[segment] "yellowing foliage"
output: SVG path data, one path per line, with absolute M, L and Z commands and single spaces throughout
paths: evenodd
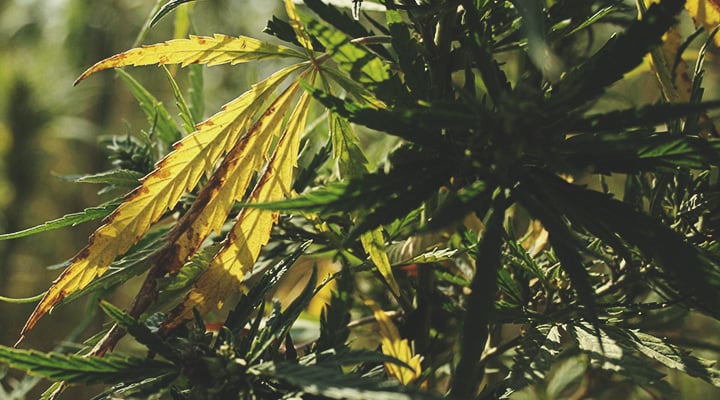
M 87 246 L 71 259 L 68 267 L 54 282 L 27 321 L 21 335 L 25 334 L 34 327 L 38 320 L 69 294 L 86 287 L 91 281 L 105 272 L 116 257 L 126 252 L 166 211 L 174 206 L 185 192 L 194 188 L 204 173 L 211 174 L 218 160 L 235 146 L 242 134 L 246 132 L 268 98 L 289 75 L 305 65 L 297 64 L 282 69 L 253 87 L 238 98 L 224 106 L 223 110 L 197 126 L 196 131 L 176 144 L 174 150 L 156 165 L 156 169 L 141 180 L 141 186 L 131 192 L 105 222 L 91 237 Z M 204 229 L 216 229 L 216 219 L 208 224 Z M 185 251 L 190 254 L 194 245 L 186 244 Z M 126 56 L 123 60 L 129 64 L 133 63 L 132 57 Z M 249 171 L 260 168 L 253 164 Z M 222 212 L 209 212 L 211 216 Z M 132 50 L 123 54 L 133 54 Z M 234 191 L 243 191 L 235 187 Z
M 285 5 L 286 11 L 290 20 L 291 25 L 297 36 L 299 42 L 304 48 L 310 52 L 312 52 L 313 48 L 312 43 L 309 36 L 305 30 L 304 26 L 299 19 L 294 4 L 292 0 L 285 0 Z
M 202 314 L 221 308 L 225 300 L 231 293 L 239 291 L 246 273 L 250 271 L 258 257 L 261 249 L 269 241 L 271 229 L 277 218 L 277 212 L 251 208 L 246 208 L 237 216 L 235 224 L 225 240 L 222 248 L 210 263 L 207 270 L 199 279 L 182 304 L 173 311 L 163 325 L 163 330 L 169 330 L 191 318 L 193 307 Z M 303 93 L 293 113 L 271 159 L 248 201 L 263 202 L 278 200 L 291 193 L 292 172 L 296 164 L 301 135 L 305 129 L 310 98 L 309 94 Z
M 389 375 L 394 377 L 403 384 L 407 385 L 420 376 L 422 371 L 421 366 L 421 359 L 420 355 L 414 355 L 407 340 L 401 338 L 397 328 L 386 314 L 375 303 L 370 300 L 365 300 L 366 305 L 372 309 L 380 330 L 381 344 L 383 354 L 397 359 L 407 364 L 410 368 L 405 367 L 394 363 L 385 363 L 385 367 Z
M 720 24 L 720 1 L 716 0 L 687 0 L 685 4 L 686 8 L 697 24 L 704 26 L 707 31 L 711 32 L 716 26 Z M 714 39 L 716 45 L 720 46 L 720 36 L 716 35 Z
M 128 66 L 179 64 L 183 67 L 192 64 L 199 63 L 211 66 L 229 63 L 233 65 L 256 60 L 283 57 L 290 57 L 305 58 L 303 54 L 286 47 L 267 43 L 246 36 L 234 37 L 220 34 L 216 34 L 212 37 L 198 36 L 191 36 L 187 39 L 177 39 L 133 49 L 110 57 L 97 63 L 84 72 L 75 82 L 77 84 L 93 73 L 107 69 Z
M 168 245 L 157 256 L 157 262 L 163 265 L 167 271 L 173 272 L 178 270 L 196 251 L 208 235 L 212 232 L 219 233 L 235 201 L 242 199 L 255 172 L 260 172 L 265 163 L 268 150 L 274 139 L 280 135 L 284 116 L 290 107 L 293 99 L 299 88 L 298 84 L 294 83 L 283 92 L 268 108 L 236 146 L 229 152 L 211 178 L 202 189 L 191 207 L 168 235 Z
M 400 296 L 400 289 L 394 277 L 388 255 L 386 253 L 382 228 L 377 228 L 361 235 L 360 237 L 362 245 L 364 249 L 381 274 L 392 291 L 396 296 Z

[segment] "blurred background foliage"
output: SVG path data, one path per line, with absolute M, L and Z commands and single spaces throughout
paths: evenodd
M 97 61 L 140 44 L 157 42 L 188 33 L 244 35 L 273 40 L 261 33 L 271 15 L 281 13 L 281 2 L 276 0 L 209 0 L 195 4 L 191 14 L 174 13 L 147 31 L 142 30 L 144 23 L 162 1 L 134 0 L 112 0 L 93 2 L 78 0 L 0 0 L 0 233 L 17 231 L 97 204 L 104 199 L 93 185 L 70 183 L 60 177 L 107 169 L 111 162 L 105 150 L 109 137 L 128 135 L 139 138 L 148 127 L 145 117 L 123 82 L 113 73 L 100 74 L 77 88 L 72 88 L 73 81 L 83 70 Z M 89 223 L 74 228 L 48 232 L 26 238 L 0 242 L 0 296 L 27 297 L 42 292 L 58 274 L 57 265 L 73 255 L 96 227 L 98 223 Z M 224 68 L 203 68 L 206 117 L 261 77 L 277 69 L 271 61 Z M 59 308 L 54 318 L 46 318 L 26 341 L 26 347 L 47 351 L 59 345 L 57 337 L 71 337 L 89 325 L 98 324 L 96 299 L 91 298 Z M 595 110 L 611 109 L 657 102 L 661 94 L 651 69 L 645 64 L 612 89 Z M 677 343 L 693 347 L 694 340 L 702 338 L 720 348 L 717 323 L 692 315 L 675 330 L 666 332 Z M 13 345 L 34 304 L 17 305 L 0 302 L 0 344 Z M 173 111 L 175 107 L 170 85 L 154 67 L 133 69 L 129 72 Z M 702 382 L 677 375 L 675 384 L 686 398 L 714 398 L 718 390 Z M 718 98 L 718 75 L 717 49 L 711 49 L 706 56 L 706 99 Z M 546 387 L 536 390 L 551 394 L 556 381 L 574 378 L 568 373 L 580 369 L 576 358 L 570 358 L 551 372 Z M 138 282 L 115 293 L 116 303 L 127 304 L 137 289 Z M 684 14 L 681 27 L 686 33 L 694 30 L 689 17 Z M 507 75 L 523 69 L 508 57 Z M 698 355 L 712 358 L 719 349 L 697 349 Z M 177 80 L 182 86 L 189 70 L 177 71 Z M 538 398 L 531 388 L 515 398 Z M 622 394 L 623 387 L 620 381 L 616 392 L 607 390 L 606 396 Z M 697 51 L 691 49 L 685 53 L 690 62 Z M 383 149 L 375 151 L 370 146 L 369 155 L 376 158 Z M 75 388 L 77 399 L 87 395 Z M 558 397 L 571 398 L 566 394 L 556 393 Z M 598 38 L 608 37 L 604 31 Z
M 111 166 L 106 149 L 110 137 L 128 135 L 142 138 L 141 130 L 148 130 L 148 122 L 125 84 L 113 73 L 103 74 L 74 89 L 72 83 L 82 71 L 99 60 L 130 48 L 137 42 L 143 44 L 166 40 L 176 35 L 224 33 L 234 35 L 270 36 L 261 33 L 267 20 L 282 3 L 268 0 L 211 0 L 194 9 L 190 21 L 175 21 L 187 14 L 176 13 L 162 20 L 139 38 L 145 22 L 161 1 L 133 0 L 113 0 L 93 2 L 81 0 L 0 0 L 0 233 L 13 232 L 95 205 L 108 198 L 97 193 L 98 186 L 68 182 L 60 177 L 103 170 Z M 25 297 L 41 293 L 60 271 L 52 267 L 72 256 L 99 224 L 88 223 L 73 228 L 43 233 L 38 236 L 0 242 L 0 296 Z M 250 84 L 274 69 L 270 62 L 230 68 L 204 69 L 206 109 L 210 114 Z M 57 339 L 68 336 L 88 324 L 98 324 L 92 316 L 96 311 L 94 298 L 58 309 L 56 318 L 46 320 L 27 344 L 41 350 L 50 350 L 58 345 Z M 0 344 L 11 345 L 16 341 L 24 320 L 32 310 L 33 304 L 18 305 L 0 302 Z M 176 111 L 170 86 L 156 68 L 141 68 L 128 71 L 166 105 L 172 113 Z M 133 296 L 134 285 L 129 285 L 114 296 Z M 189 70 L 178 71 L 178 82 L 182 85 Z M 182 32 L 184 24 L 189 32 Z

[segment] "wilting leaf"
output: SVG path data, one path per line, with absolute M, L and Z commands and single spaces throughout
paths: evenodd
M 192 206 L 183 216 L 168 235 L 168 246 L 155 258 L 167 271 L 176 272 L 198 248 L 211 232 L 219 233 L 236 201 L 242 199 L 254 174 L 261 171 L 265 163 L 268 150 L 273 142 L 281 133 L 283 120 L 299 87 L 296 82 L 283 92 L 268 108 L 236 146 L 229 152 L 208 182 L 202 188 Z
M 194 188 L 204 173 L 209 174 L 220 157 L 233 147 L 241 135 L 250 124 L 265 100 L 289 74 L 303 66 L 298 64 L 287 67 L 254 86 L 238 98 L 226 105 L 223 110 L 197 126 L 197 130 L 175 145 L 175 149 L 156 165 L 156 169 L 142 180 L 142 185 L 127 196 L 124 201 L 108 218 L 105 223 L 91 237 L 87 246 L 72 259 L 69 266 L 53 284 L 26 323 L 21 335 L 28 332 L 42 316 L 67 295 L 86 286 L 96 277 L 104 273 L 115 258 L 126 251 L 146 233 L 152 224 L 177 203 L 183 193 Z
M 384 312 L 372 301 L 366 300 L 366 304 L 373 310 L 373 314 L 379 326 L 383 354 L 387 355 L 405 363 L 408 366 L 401 366 L 394 363 L 385 362 L 385 366 L 388 374 L 394 377 L 403 384 L 406 385 L 419 377 L 422 371 L 420 363 L 421 359 L 420 355 L 414 355 L 411 349 L 407 339 L 402 339 L 397 328 Z
M 278 213 L 254 208 L 245 208 L 238 216 L 235 224 L 223 243 L 223 247 L 210 263 L 207 270 L 200 278 L 183 303 L 174 310 L 165 322 L 163 329 L 169 330 L 191 317 L 194 307 L 202 314 L 222 306 L 229 295 L 240 290 L 241 283 L 256 261 L 261 249 L 269 240 L 271 228 L 276 221 Z M 272 157 L 248 201 L 253 202 L 264 202 L 281 199 L 290 192 L 292 184 L 292 171 L 296 164 L 301 135 L 305 128 L 310 98 L 309 93 L 304 93 L 290 118 L 284 133 Z
M 83 80 L 93 73 L 107 69 L 128 66 L 179 64 L 183 67 L 197 63 L 206 64 L 211 66 L 229 63 L 233 65 L 256 60 L 286 57 L 305 58 L 301 53 L 286 47 L 263 42 L 253 38 L 243 36 L 233 37 L 220 34 L 216 34 L 212 37 L 198 36 L 191 35 L 188 39 L 177 39 L 133 49 L 110 57 L 97 63 L 84 72 L 75 82 L 76 84 Z

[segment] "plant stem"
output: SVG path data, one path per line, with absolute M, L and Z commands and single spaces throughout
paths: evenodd
M 492 206 L 486 219 L 486 229 L 479 243 L 476 261 L 476 270 L 470 287 L 472 291 L 469 297 L 463 331 L 461 339 L 460 359 L 456 367 L 451 389 L 451 394 L 458 399 L 469 399 L 474 397 L 485 373 L 481 363 L 481 357 L 489 335 L 489 327 L 494 310 L 497 288 L 497 272 L 500 266 L 504 231 L 503 224 L 507 206 L 505 196 L 498 192 L 495 196 Z

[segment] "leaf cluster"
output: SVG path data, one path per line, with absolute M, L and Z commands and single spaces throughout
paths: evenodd
M 100 306 L 115 325 L 77 356 L 0 348 L 0 359 L 17 368 L 58 381 L 113 384 L 100 398 L 141 398 L 150 394 L 172 398 L 332 398 L 337 399 L 508 398 L 519 389 L 556 395 L 573 390 L 599 390 L 618 378 L 634 389 L 680 397 L 658 366 L 720 386 L 720 375 L 710 362 L 660 336 L 668 329 L 680 329 L 682 318 L 703 315 L 717 322 L 720 286 L 716 212 L 720 205 L 715 174 L 720 163 L 720 143 L 707 113 L 720 102 L 703 100 L 703 46 L 690 81 L 688 101 L 679 103 L 673 74 L 657 73 L 663 96 L 657 103 L 610 110 L 601 101 L 650 55 L 657 71 L 675 71 L 696 34 L 681 46 L 672 45 L 668 34 L 684 11 L 684 0 L 663 0 L 640 6 L 641 17 L 619 1 L 384 1 L 382 12 L 351 13 L 334 3 L 305 0 L 302 7 L 285 0 L 287 18 L 273 17 L 265 31 L 285 44 L 224 35 L 197 36 L 136 48 L 100 61 L 80 76 L 78 82 L 103 69 L 145 65 L 235 64 L 273 59 L 291 63 L 259 82 L 202 123 L 198 96 L 187 102 L 173 75 L 165 69 L 181 117 L 179 122 L 127 72 L 119 72 L 147 117 L 149 132 L 110 142 L 116 169 L 71 180 L 105 185 L 104 193 L 130 192 L 109 202 L 0 239 L 10 239 L 105 217 L 105 222 L 52 285 L 28 321 L 24 335 L 53 307 L 91 292 L 114 289 L 134 275 L 146 274 L 145 283 L 126 313 L 104 301 Z M 315 266 L 294 301 L 266 300 L 303 255 L 337 264 L 340 269 L 319 284 Z M 326 285 L 335 287 L 316 321 L 319 333 L 300 346 L 293 339 L 306 310 Z M 126 332 L 159 360 L 106 354 Z M 241 296 L 214 332 L 207 322 L 235 296 Z M 153 23 L 188 1 L 168 1 L 153 18 Z M 361 328 L 368 322 L 378 325 L 368 344 Z M 202 80 L 190 73 L 192 93 L 202 92 Z M 675 54 L 671 66 L 658 49 Z

